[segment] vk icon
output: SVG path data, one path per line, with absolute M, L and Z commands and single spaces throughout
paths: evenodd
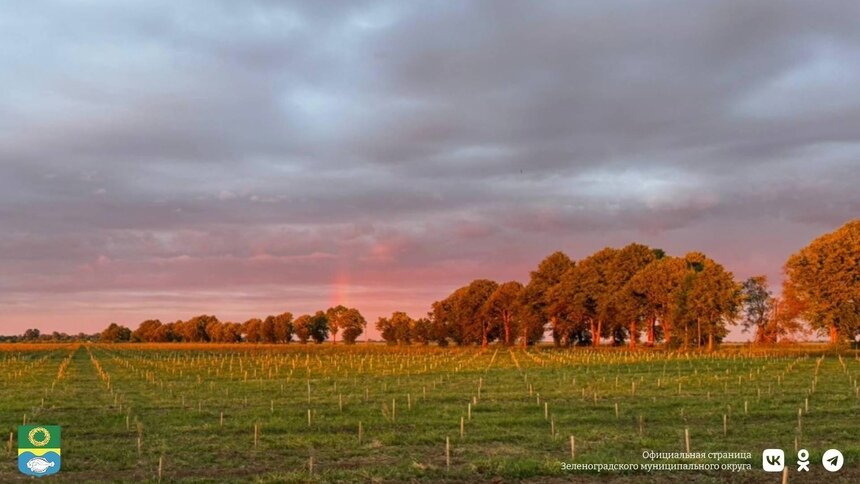
M 785 466 L 785 457 L 783 449 L 767 449 L 763 451 L 762 458 L 762 465 L 765 472 L 782 472 Z

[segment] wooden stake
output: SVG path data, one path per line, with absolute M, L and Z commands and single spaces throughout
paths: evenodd
M 575 437 L 572 435 L 570 435 L 570 445 L 571 459 L 574 460 L 575 458 Z
M 163 456 L 159 456 L 158 474 L 158 478 L 159 482 L 161 482 L 163 474 Z
M 460 425 L 460 437 L 463 438 L 464 436 L 464 424 L 465 420 L 464 417 L 461 416 Z
M 690 454 L 690 440 L 689 429 L 685 427 L 685 441 L 686 453 Z
M 223 427 L 224 421 L 224 413 L 222 410 L 220 413 L 220 426 Z
M 468 420 L 471 420 L 471 403 L 468 403 L 467 406 L 467 410 Z
M 724 436 L 727 435 L 727 415 L 725 414 L 723 414 L 723 424 Z
M 446 469 L 450 470 L 450 441 L 449 437 L 446 436 L 446 444 L 445 448 L 446 460 Z
M 362 434 L 363 432 L 362 423 L 363 422 L 359 421 L 358 426 L 358 443 L 361 444 L 362 440 Z

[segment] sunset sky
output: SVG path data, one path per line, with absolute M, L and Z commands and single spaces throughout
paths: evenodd
M 741 278 L 762 273 L 778 290 L 784 259 L 816 236 L 860 215 L 860 2 L 727 1 L 579 2 L 570 1 L 208 2 L 150 0 L 137 2 L 4 2 L 0 8 L 0 333 L 13 334 L 35 325 L 43 331 L 94 332 L 114 321 L 134 327 L 145 318 L 173 321 L 204 313 L 236 321 L 287 311 L 298 314 L 342 303 L 359 308 L 370 321 L 398 309 L 422 317 L 431 303 L 474 278 L 523 281 L 542 258 L 557 249 L 579 260 L 601 247 L 639 241 L 678 255 L 694 250 L 706 252 Z

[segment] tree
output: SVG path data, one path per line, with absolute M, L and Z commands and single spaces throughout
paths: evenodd
M 218 320 L 215 316 L 201 315 L 193 318 L 185 322 L 178 322 L 177 325 L 176 332 L 179 334 L 183 341 L 190 342 L 204 342 L 209 340 L 206 330 L 207 326 L 210 322 L 217 322 Z
M 596 301 L 589 292 L 588 277 L 592 275 L 590 266 L 581 264 L 570 267 L 562 276 L 558 283 L 549 289 L 546 296 L 547 304 L 546 312 L 554 322 L 552 332 L 554 343 L 561 346 L 580 345 L 591 345 L 593 340 L 594 323 L 597 317 L 597 310 Z
M 147 342 L 155 341 L 154 337 L 158 328 L 162 326 L 161 320 L 146 320 L 140 324 L 136 330 L 132 334 L 132 341 Z
M 524 311 L 521 332 L 521 340 L 524 345 L 540 340 L 543 335 L 545 326 L 549 322 L 553 330 L 554 340 L 558 345 L 559 339 L 559 322 L 556 316 L 549 311 L 550 303 L 548 296 L 551 289 L 559 283 L 563 275 L 576 264 L 563 252 L 557 251 L 542 260 L 536 270 L 530 273 L 530 282 L 523 288 L 521 304 Z M 535 339 L 536 334 L 540 335 Z
M 306 344 L 311 337 L 311 316 L 306 314 L 300 316 L 294 320 L 293 325 L 294 334 L 302 344 Z
M 678 299 L 678 292 L 684 280 L 687 270 L 687 262 L 680 258 L 666 256 L 654 260 L 637 272 L 628 282 L 624 290 L 630 298 L 638 299 L 638 304 L 644 319 L 647 321 L 647 343 L 652 346 L 658 338 L 658 331 L 656 325 L 659 321 L 661 333 L 667 342 L 672 336 L 672 319 Z
M 326 340 L 329 334 L 329 324 L 328 319 L 323 311 L 317 311 L 314 315 L 310 317 L 308 325 L 310 336 L 317 344 L 319 344 Z
M 293 315 L 289 312 L 285 312 L 274 317 L 274 323 L 275 341 L 278 343 L 288 343 L 292 340 L 293 328 Z
M 325 313 L 328 319 L 329 327 L 332 337 L 332 343 L 335 344 L 337 339 L 337 334 L 341 327 L 342 319 L 349 309 L 343 305 L 339 305 L 334 307 L 330 307 Z
M 480 343 L 485 346 L 498 335 L 492 332 L 489 319 L 483 309 L 485 303 L 498 286 L 495 282 L 484 279 L 478 279 L 456 290 L 443 300 L 434 302 L 431 311 L 433 323 L 436 327 L 437 339 L 442 346 L 449 336 L 453 341 L 459 345 L 475 344 Z
M 522 312 L 521 297 L 524 287 L 522 284 L 516 281 L 512 281 L 499 285 L 486 301 L 482 310 L 493 328 L 503 328 L 504 340 L 505 345 L 511 345 L 517 333 L 520 313 Z
M 605 324 L 612 316 L 614 292 L 612 292 L 614 279 L 611 273 L 618 250 L 607 247 L 593 254 L 580 262 L 577 266 L 576 276 L 578 288 L 576 313 L 581 313 L 583 319 L 588 321 L 592 345 L 599 346 L 600 340 L 604 334 Z
M 276 327 L 275 321 L 275 317 L 270 315 L 263 320 L 260 326 L 260 340 L 265 343 L 273 343 L 277 342 Z
M 735 282 L 732 274 L 728 272 L 719 264 L 699 253 L 692 253 L 684 256 L 692 270 L 682 286 L 685 290 L 683 308 L 684 312 L 683 317 L 686 322 L 694 322 L 696 327 L 697 348 L 703 344 L 702 331 L 704 328 L 708 351 L 713 351 L 716 342 L 720 341 L 728 332 L 727 325 L 735 323 L 742 302 L 741 287 Z M 685 350 L 688 346 L 689 336 L 689 324 L 685 336 Z
M 179 341 L 180 337 L 176 333 L 175 328 L 177 323 L 166 323 L 156 328 L 152 333 L 151 337 L 153 342 L 168 342 Z
M 217 318 L 210 321 L 206 324 L 205 330 L 207 337 L 207 341 L 214 342 L 224 342 L 225 335 L 224 332 L 224 323 L 221 323 Z
M 263 321 L 258 318 L 252 318 L 243 323 L 242 330 L 243 328 L 244 338 L 246 342 L 258 343 L 263 341 L 262 330 Z
M 221 337 L 218 341 L 222 343 L 237 343 L 242 341 L 242 325 L 238 323 L 224 323 L 221 325 L 221 329 L 220 333 Z
M 453 298 L 452 305 L 452 325 L 451 330 L 453 338 L 459 345 L 480 343 L 484 347 L 497 335 L 491 334 L 491 325 L 488 317 L 482 310 L 486 302 L 498 286 L 495 282 L 485 279 L 479 279 L 473 281 L 468 285 L 457 290 L 449 297 Z
M 29 328 L 23 333 L 22 338 L 25 341 L 34 341 L 39 339 L 41 333 L 39 329 L 35 328 Z
M 744 331 L 755 329 L 755 344 L 773 344 L 777 342 L 778 336 L 778 330 L 773 314 L 775 306 L 775 301 L 767 286 L 767 279 L 764 275 L 749 277 L 742 285 L 744 316 L 743 323 Z
M 434 340 L 433 331 L 434 331 L 432 319 L 425 317 L 414 320 L 412 327 L 411 333 L 414 341 L 426 346 L 429 342 Z
M 625 330 L 629 338 L 631 348 L 635 348 L 639 333 L 640 322 L 644 322 L 646 315 L 645 311 L 647 306 L 642 297 L 625 290 L 628 283 L 636 274 L 656 259 L 658 254 L 663 254 L 661 249 L 654 250 L 644 245 L 632 243 L 617 251 L 612 259 L 607 277 L 608 281 L 606 290 L 609 294 L 607 303 L 616 317 L 614 324 L 614 333 L 621 336 L 622 342 Z
M 130 341 L 132 333 L 128 327 L 122 326 L 112 322 L 105 330 L 103 330 L 100 336 L 100 340 L 104 342 L 116 343 L 117 342 L 125 342 Z
M 355 308 L 349 308 L 345 313 L 340 316 L 339 326 L 343 331 L 343 341 L 347 344 L 354 344 L 359 336 L 362 334 L 367 323 L 362 314 Z
M 405 312 L 394 312 L 390 318 L 380 317 L 376 323 L 376 327 L 384 341 L 390 344 L 394 344 L 401 345 L 410 343 L 412 335 L 411 333 L 414 322 Z
M 860 219 L 849 222 L 833 232 L 822 235 L 788 259 L 785 267 L 786 277 L 784 292 L 791 294 L 803 317 L 815 331 L 828 332 L 831 343 L 836 344 L 856 334 L 860 328 Z

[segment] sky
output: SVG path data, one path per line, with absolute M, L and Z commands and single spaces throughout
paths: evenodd
M 698 249 L 725 265 L 739 279 L 765 273 L 778 291 L 786 258 L 814 238 L 860 215 L 860 3 L 853 1 L 440 1 L 45 1 L 9 1 L 0 6 L 0 333 L 13 334 L 35 326 L 44 331 L 95 332 L 114 321 L 134 327 L 143 319 L 177 320 L 208 313 L 233 322 L 288 311 L 299 314 L 341 303 L 359 308 L 370 322 L 397 309 L 422 317 L 432 303 L 475 278 L 524 281 L 542 258 L 558 249 L 578 260 L 601 248 L 638 241 L 680 255 Z

